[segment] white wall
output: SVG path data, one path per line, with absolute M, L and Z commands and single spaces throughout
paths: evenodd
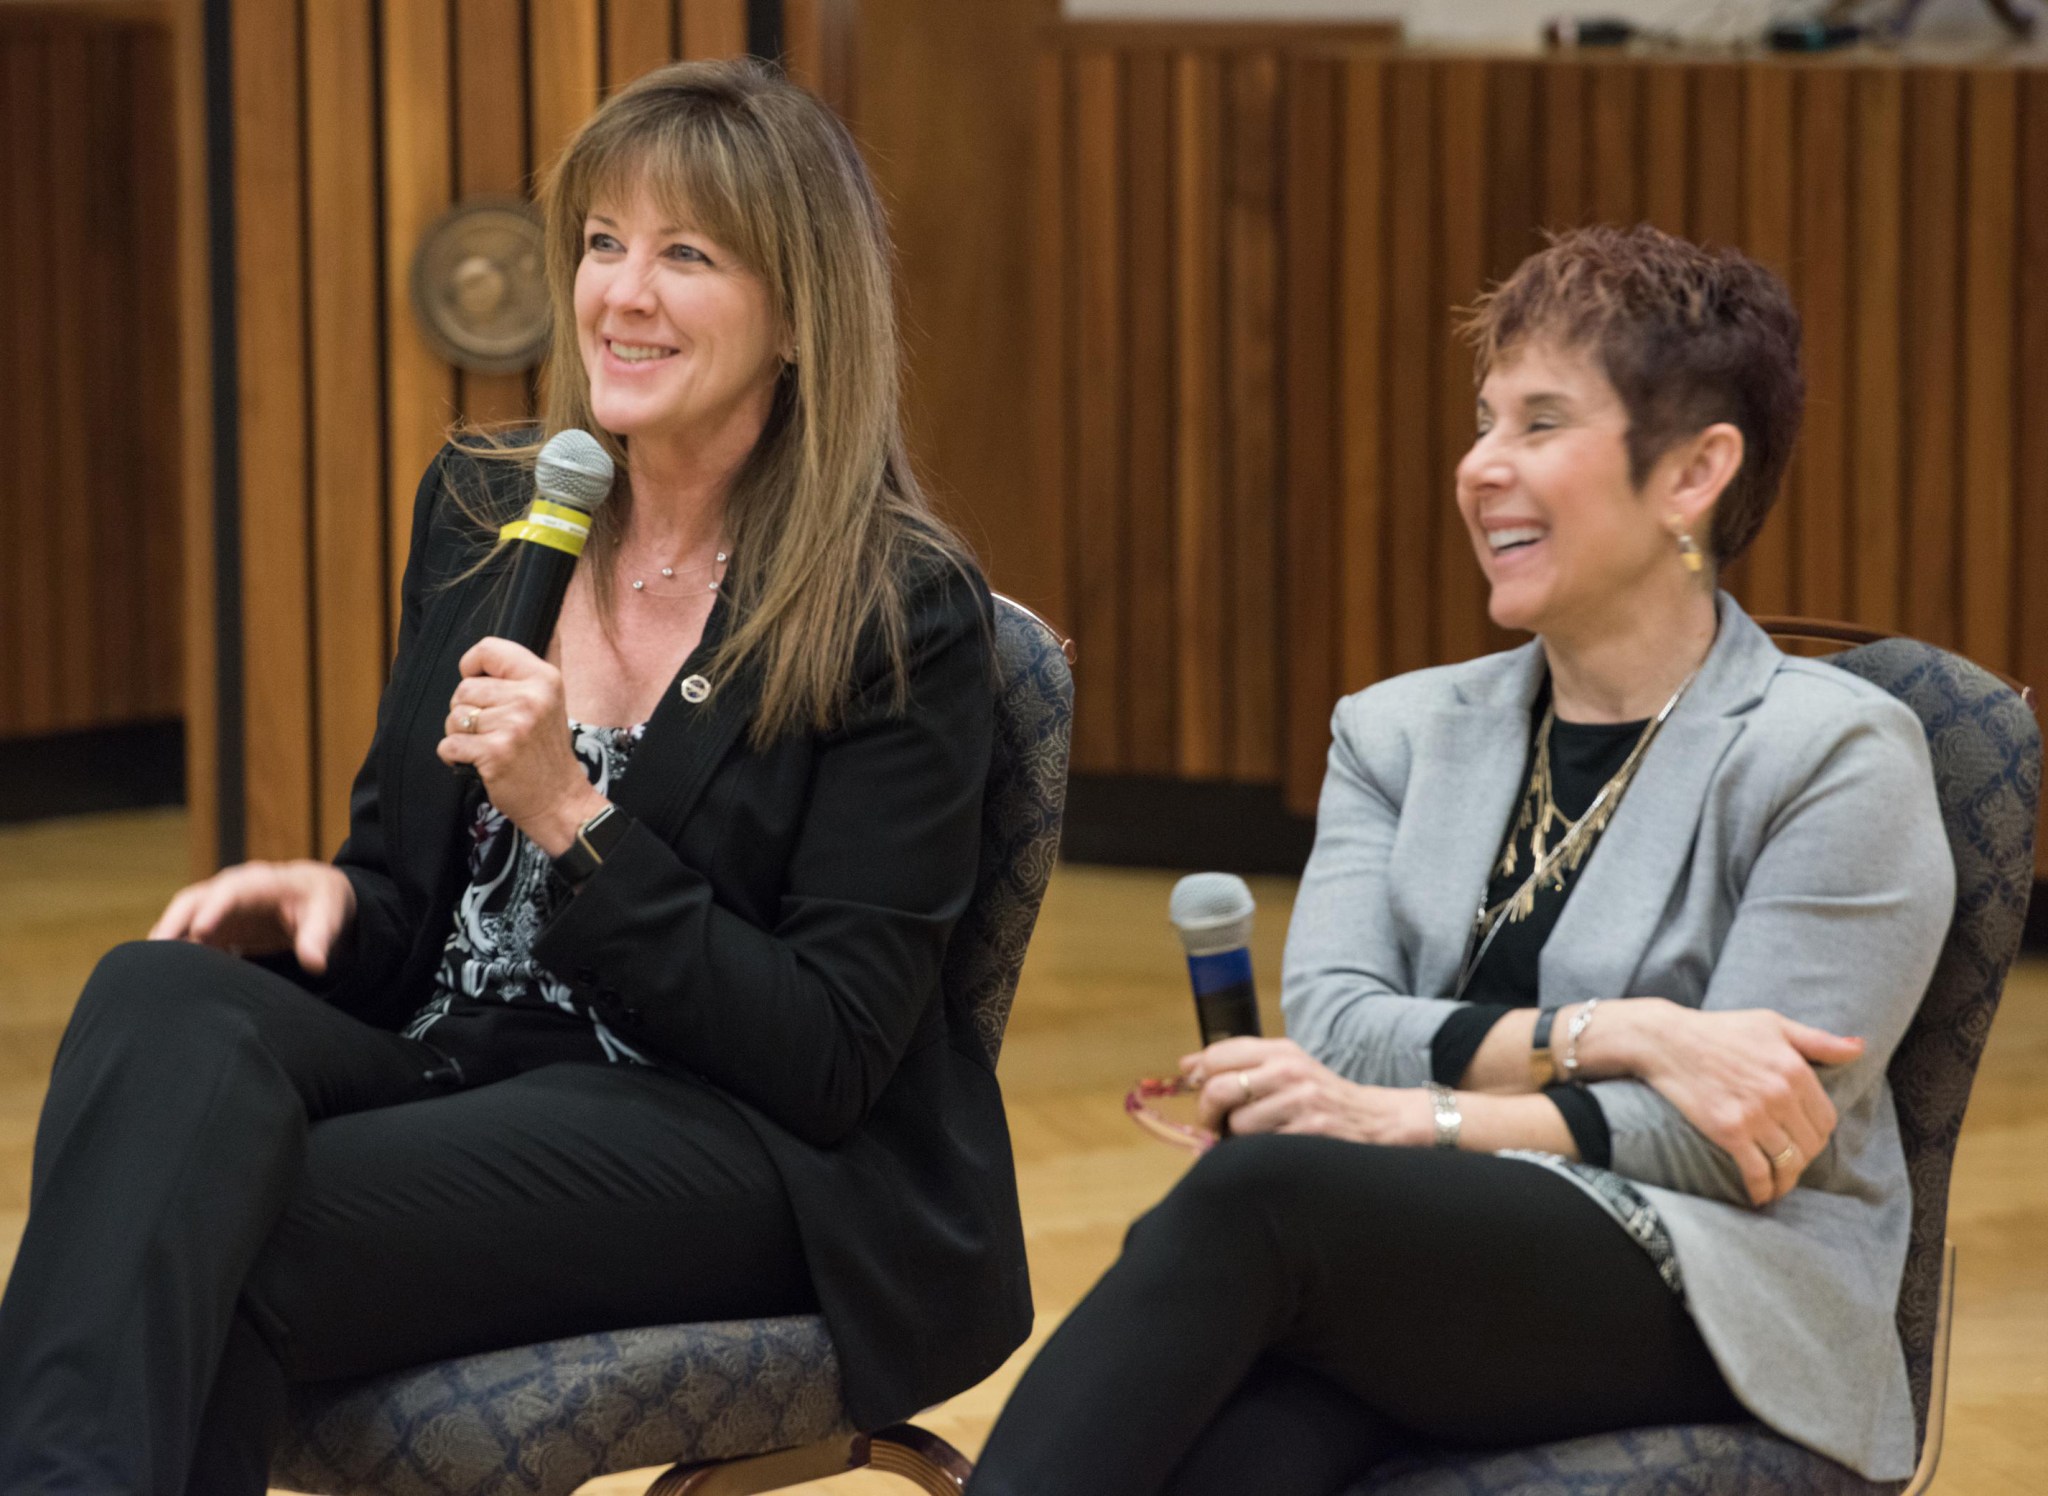
M 1289 19 L 1333 21 L 1385 18 L 1403 19 L 1410 39 L 1427 43 L 1533 45 L 1545 20 L 1558 15 L 1617 16 L 1675 31 L 1692 41 L 1720 43 L 1757 38 L 1770 19 L 1814 15 L 1821 0 L 1062 0 L 1064 13 L 1074 19 L 1270 20 Z M 2005 35 L 1981 0 L 1929 0 L 1915 30 L 1916 38 L 1996 41 Z M 1888 14 L 1891 1 L 1863 7 L 1866 15 Z

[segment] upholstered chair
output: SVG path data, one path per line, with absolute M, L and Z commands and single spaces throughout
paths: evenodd
M 940 1439 L 911 1425 L 876 1431 L 855 1429 L 844 1414 L 835 1350 L 821 1318 L 786 1318 L 622 1330 L 484 1354 L 344 1385 L 299 1388 L 288 1436 L 273 1465 L 274 1485 L 319 1496 L 565 1496 L 598 1474 L 658 1465 L 673 1466 L 649 1488 L 649 1496 L 740 1496 L 865 1466 L 901 1474 L 932 1493 L 958 1492 L 968 1463 Z M 1065 797 L 1072 705 L 1069 645 L 1028 609 L 999 597 L 994 641 L 1001 677 L 976 892 L 948 950 L 943 984 L 952 1023 L 973 1033 L 994 1066 L 1028 943 L 1057 852 Z
M 1957 892 L 1952 925 L 1918 1014 L 1888 1067 L 1913 1186 L 1913 1229 L 1897 1313 L 1919 1424 L 1921 1459 L 1911 1482 L 1873 1482 L 1754 1423 L 1660 1427 L 1576 1439 L 1511 1452 L 1434 1454 L 1403 1458 L 1380 1467 L 1348 1496 L 1889 1496 L 1925 1490 L 1939 1456 L 1953 1255 L 1944 1238 L 1951 1167 L 1970 1089 L 2019 940 L 2034 875 L 2033 849 L 2041 771 L 2041 740 L 2027 692 L 1952 654 L 1917 641 L 1812 620 L 1760 619 L 1780 639 L 1860 643 L 1828 660 L 1901 698 L 1923 721 L 1931 750 L 1940 806 L 1956 864 Z

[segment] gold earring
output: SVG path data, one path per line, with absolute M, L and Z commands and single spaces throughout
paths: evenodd
M 1689 531 L 1677 528 L 1675 535 L 1682 564 L 1689 574 L 1697 575 L 1704 570 L 1705 560 L 1700 548 Z

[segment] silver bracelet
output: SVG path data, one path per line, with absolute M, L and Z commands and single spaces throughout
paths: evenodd
M 1563 1078 L 1569 1084 L 1584 1085 L 1579 1076 L 1578 1044 L 1602 999 L 1595 998 L 1587 1001 L 1573 1017 L 1568 1027 L 1564 1054 L 1558 1065 Z
M 1462 1124 L 1462 1116 L 1453 1091 L 1449 1087 L 1437 1082 L 1429 1082 L 1426 1087 L 1432 1104 L 1434 1127 L 1433 1146 L 1439 1149 L 1454 1150 L 1458 1148 Z

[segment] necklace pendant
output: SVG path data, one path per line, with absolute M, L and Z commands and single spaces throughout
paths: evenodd
M 675 574 L 673 567 L 663 567 L 660 572 L 664 579 L 671 579 Z
M 633 590 L 640 591 L 644 590 L 645 584 L 643 579 L 634 579 L 631 584 Z

